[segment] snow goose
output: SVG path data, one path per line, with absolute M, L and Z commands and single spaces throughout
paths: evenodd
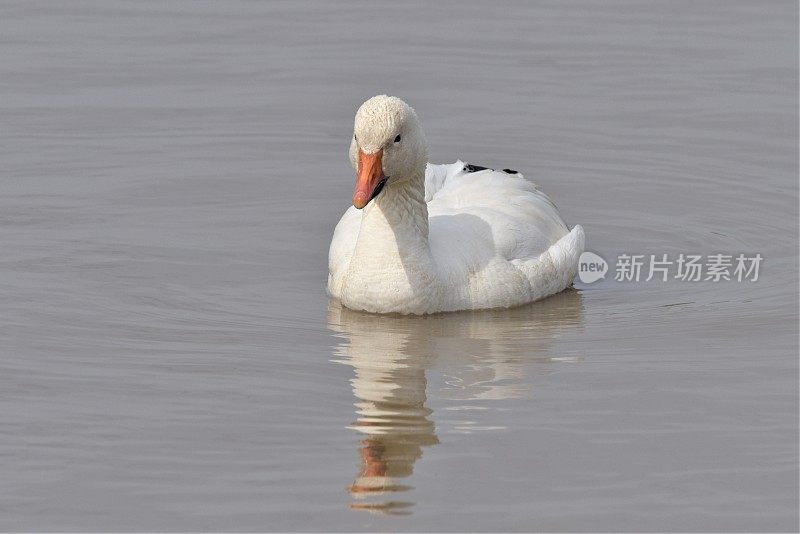
M 426 141 L 415 111 L 398 97 L 379 95 L 368 100 L 357 110 L 349 154 L 357 176 L 351 205 L 336 226 L 329 252 L 328 293 L 348 308 L 376 313 L 422 314 L 470 309 L 505 308 L 525 304 L 559 292 L 572 284 L 584 246 L 584 232 L 578 224 L 570 230 L 551 200 L 521 174 L 506 168 L 500 171 L 458 162 L 448 165 L 427 164 Z

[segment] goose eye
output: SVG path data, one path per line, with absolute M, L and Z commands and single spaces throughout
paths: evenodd
M 353 138 L 357 143 L 357 137 L 355 133 L 354 133 Z
M 399 134 L 395 137 L 394 142 L 397 143 L 401 141 L 401 135 L 400 136 Z

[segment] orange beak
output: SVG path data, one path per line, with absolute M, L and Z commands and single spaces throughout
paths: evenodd
M 364 208 L 382 189 L 386 179 L 383 173 L 382 164 L 382 149 L 372 154 L 366 154 L 359 147 L 358 152 L 358 166 L 356 182 L 353 197 L 353 205 L 358 209 Z

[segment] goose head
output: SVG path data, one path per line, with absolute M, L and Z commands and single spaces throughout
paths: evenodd
M 417 115 L 411 107 L 399 98 L 385 95 L 379 95 L 369 99 L 360 106 L 355 116 L 354 133 L 349 150 L 350 162 L 357 174 L 356 183 L 353 195 L 353 205 L 361 210 L 388 185 L 392 186 L 420 181 L 424 184 L 424 173 L 427 160 L 427 152 L 425 140 Z

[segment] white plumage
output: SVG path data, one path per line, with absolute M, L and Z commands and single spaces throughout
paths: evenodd
M 523 304 L 557 293 L 572 284 L 584 246 L 583 229 L 577 225 L 570 231 L 550 199 L 521 174 L 487 169 L 477 170 L 459 161 L 450 165 L 426 165 L 425 139 L 414 111 L 400 99 L 381 95 L 364 102 L 356 116 L 354 137 L 350 151 L 351 161 L 358 174 L 354 204 L 366 204 L 361 210 L 350 206 L 336 226 L 329 254 L 328 293 L 349 308 L 379 313 L 419 314 L 470 309 L 509 307 Z

